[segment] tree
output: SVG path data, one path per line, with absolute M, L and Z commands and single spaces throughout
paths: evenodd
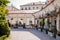
M 6 35 L 9 36 L 10 32 L 10 28 L 9 27 L 5 17 L 8 12 L 7 7 L 8 2 L 9 4 L 9 0 L 0 0 L 0 36 Z

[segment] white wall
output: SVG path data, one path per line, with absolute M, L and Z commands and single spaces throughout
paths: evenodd
M 59 16 L 58 14 L 57 21 L 57 25 L 56 23 L 57 26 L 57 30 L 60 31 L 59 26 Z
M 41 10 L 41 7 L 44 5 L 39 5 L 35 6 L 22 6 L 19 8 L 22 9 L 23 7 L 24 11 L 26 7 L 28 11 L 29 9 L 29 7 L 30 7 L 31 10 Z M 35 7 L 34 9 L 32 8 Z M 38 9 L 36 8 L 38 7 Z
M 29 25 L 29 21 L 32 21 L 32 24 L 34 24 L 34 16 L 31 14 L 10 14 L 6 17 L 7 21 L 8 19 L 11 24 L 15 24 L 17 20 L 19 24 L 20 21 L 23 23 L 21 24 L 26 23 L 26 25 Z M 13 18 L 13 20 L 10 19 Z M 22 19 L 22 20 L 21 21 L 21 19 Z

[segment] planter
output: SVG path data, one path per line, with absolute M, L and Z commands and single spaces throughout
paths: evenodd
M 16 25 L 14 28 L 18 28 Z
M 56 34 L 53 34 L 53 37 L 56 38 Z
M 40 31 L 42 29 L 37 29 Z
M 48 34 L 48 29 L 44 29 L 46 34 Z
M 43 32 L 46 33 L 45 29 L 44 28 Z
M 48 34 L 48 30 L 46 28 L 46 34 Z
M 56 40 L 60 40 L 60 36 L 56 35 Z
M 54 34 L 48 31 L 48 35 L 50 36 L 54 36 L 52 35 Z
M 60 34 L 57 35 L 60 36 Z
M 25 29 L 26 29 L 26 27 L 22 27 Z
M 48 32 L 48 35 L 53 37 L 56 38 L 56 35 L 50 32 Z
M 41 28 L 41 32 L 43 32 L 43 28 Z
M 58 30 L 57 35 L 60 36 L 60 31 L 59 32 Z
M 39 32 L 41 29 L 41 27 L 38 27 Z
M 42 27 L 38 27 L 38 31 L 39 29 L 42 33 L 43 32 L 43 28 Z

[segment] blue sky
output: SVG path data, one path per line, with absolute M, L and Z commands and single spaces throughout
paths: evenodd
M 20 8 L 20 4 L 21 5 L 33 2 L 39 2 L 40 1 L 45 2 L 47 0 L 10 0 L 10 4 L 8 5 L 14 4 L 12 5 L 19 9 Z

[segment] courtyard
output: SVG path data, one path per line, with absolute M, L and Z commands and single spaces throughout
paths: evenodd
M 60 40 L 60 0 L 44 0 L 46 1 L 42 0 L 44 1 L 40 0 L 31 0 L 33 1 L 29 0 L 30 1 L 24 0 L 9 0 L 11 1 L 7 0 L 0 0 L 0 40 L 8 40 L 6 39 L 11 40 Z
M 11 37 L 10 35 L 9 40 L 55 40 L 55 38 L 51 37 L 52 36 L 46 35 L 46 34 L 35 29 L 26 29 L 20 28 L 16 29 L 12 28 L 11 31 Z

